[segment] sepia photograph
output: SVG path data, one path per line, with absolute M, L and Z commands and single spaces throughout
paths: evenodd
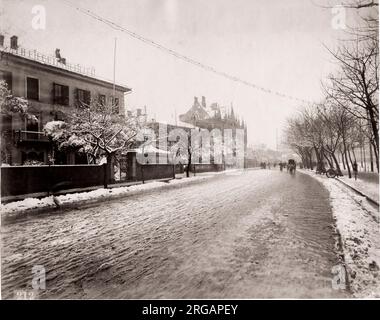
M 379 129 L 379 23 L 378 0 L 45 0 L 0 0 L 1 210 L 1 300 L 147 300 L 137 311 L 143 317 L 164 316 L 170 318 L 199 315 L 239 316 L 240 300 L 371 300 L 380 298 Z M 178 308 L 171 300 L 191 302 Z

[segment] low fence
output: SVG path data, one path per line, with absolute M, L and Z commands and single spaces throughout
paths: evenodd
M 107 187 L 108 184 L 115 182 L 109 176 L 106 164 L 102 165 L 64 165 L 44 166 L 19 166 L 1 167 L 1 197 L 8 197 L 32 194 L 46 193 L 64 190 L 100 186 Z M 123 182 L 130 181 L 139 181 L 169 178 L 175 178 L 175 166 L 168 164 L 137 165 L 134 171 L 130 170 Z
M 145 164 L 143 165 L 137 164 L 136 169 L 132 175 L 128 174 L 127 177 L 128 180 L 135 180 L 140 181 L 158 179 L 171 178 L 175 179 L 175 172 L 176 170 L 174 165 L 172 164 Z
M 107 185 L 108 181 L 106 165 L 64 165 L 44 166 L 21 166 L 1 167 L 1 197 L 12 196 L 35 193 L 49 192 L 67 189 L 92 187 L 93 186 Z
M 226 167 L 222 164 L 192 164 L 190 167 L 190 171 L 193 172 L 197 173 L 210 172 L 214 172 L 223 171 L 225 168 Z
M 107 187 L 108 184 L 114 182 L 107 169 L 107 164 L 101 165 L 59 165 L 49 166 L 45 165 L 39 166 L 19 166 L 1 167 L 1 197 L 10 197 L 19 196 L 31 194 L 41 194 L 72 189 L 76 189 L 100 186 Z M 170 164 L 149 164 L 141 165 L 136 163 L 127 169 L 126 181 L 142 181 L 158 179 L 175 178 L 175 174 L 184 172 L 183 166 Z M 225 169 L 223 164 L 193 164 L 190 171 L 197 173 L 222 171 Z

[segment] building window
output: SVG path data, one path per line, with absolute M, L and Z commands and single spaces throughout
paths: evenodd
M 39 100 L 39 80 L 35 78 L 27 77 L 27 99 L 38 100 Z
M 98 101 L 100 105 L 105 105 L 106 103 L 106 96 L 101 94 L 99 94 Z
M 7 85 L 7 89 L 10 91 L 12 91 L 12 73 L 10 72 L 0 70 L 0 80 L 1 80 L 5 81 Z
M 10 39 L 10 45 L 11 49 L 17 50 L 18 48 L 18 37 L 16 36 L 12 36 Z
M 119 106 L 119 98 L 114 98 L 112 97 L 110 98 L 111 100 L 112 105 L 117 106 Z
M 115 98 L 111 97 L 110 100 L 111 98 L 111 104 L 113 113 L 114 113 L 118 114 L 119 112 L 119 98 Z
M 91 103 L 91 92 L 87 90 L 77 89 L 76 94 L 77 101 L 80 105 L 82 103 L 88 105 Z
M 67 86 L 62 85 L 54 83 L 53 96 L 54 100 L 54 104 L 67 105 L 69 105 L 69 87 Z

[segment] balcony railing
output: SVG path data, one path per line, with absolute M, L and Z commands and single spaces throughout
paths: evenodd
M 16 138 L 18 142 L 27 141 L 34 141 L 45 142 L 49 142 L 49 138 L 43 133 L 45 132 L 32 131 L 22 130 L 18 130 L 16 131 L 15 132 Z
M 60 61 L 56 56 L 49 54 L 45 54 L 33 49 L 30 49 L 22 47 L 18 47 L 17 49 L 7 48 L 1 48 L 0 46 L 0 51 L 10 53 L 27 59 L 36 61 L 44 64 L 53 66 L 70 71 L 93 77 L 95 76 L 95 67 L 86 67 L 80 64 L 76 63 L 63 62 L 62 59 Z

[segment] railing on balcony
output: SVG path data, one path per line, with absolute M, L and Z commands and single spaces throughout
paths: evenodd
M 0 46 L 0 51 L 13 54 L 27 59 L 37 61 L 41 63 L 61 68 L 70 71 L 93 77 L 95 76 L 95 67 L 86 67 L 80 64 L 76 63 L 70 63 L 63 59 L 59 59 L 54 55 L 42 53 L 34 49 L 30 49 L 18 46 L 16 50 L 8 47 L 6 48 L 1 48 Z
M 49 142 L 49 138 L 43 133 L 45 132 L 32 131 L 22 130 L 18 130 L 14 133 L 16 134 L 16 138 L 18 142 L 27 141 L 34 141 L 45 142 Z

